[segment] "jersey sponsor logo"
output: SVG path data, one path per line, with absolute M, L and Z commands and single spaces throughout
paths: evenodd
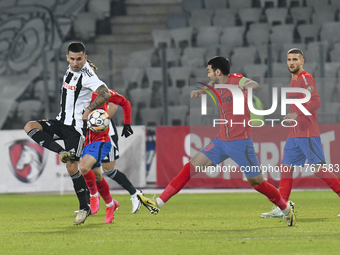
M 66 89 L 74 91 L 76 90 L 76 85 L 72 85 L 68 84 L 64 81 L 63 83 L 63 87 Z
M 45 149 L 39 145 L 28 140 L 16 140 L 11 143 L 8 148 L 10 156 L 10 164 L 12 172 L 17 179 L 22 182 L 26 183 L 30 183 L 36 181 L 39 177 L 43 171 L 45 166 L 46 156 Z

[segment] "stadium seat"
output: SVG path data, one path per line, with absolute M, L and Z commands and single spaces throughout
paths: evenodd
M 211 9 L 215 10 L 221 8 L 227 8 L 227 0 L 204 0 L 204 3 L 205 9 Z
M 304 0 L 286 0 L 286 3 L 287 7 L 292 7 L 292 2 L 298 2 L 299 5 L 297 6 L 303 6 L 304 4 Z
M 122 74 L 124 82 L 125 89 L 137 88 L 141 88 L 142 86 L 142 81 L 144 77 L 144 69 L 140 68 L 128 67 L 129 68 L 125 68 L 122 70 Z
M 319 26 L 317 27 L 320 28 L 324 23 L 333 22 L 335 21 L 335 14 L 334 9 L 330 6 L 325 6 L 320 10 L 316 10 L 312 15 L 312 23 Z
M 172 106 L 177 105 L 179 105 L 179 97 L 181 93 L 181 89 L 175 86 L 170 86 L 172 87 L 168 87 L 167 90 L 168 104 Z M 159 94 L 163 96 L 163 87 L 161 87 L 159 92 L 161 93 Z
M 259 44 L 261 45 L 256 45 L 257 53 L 258 51 L 258 56 L 262 64 L 268 63 L 268 53 L 269 47 L 271 50 L 271 61 L 274 62 L 278 60 L 278 56 L 277 52 L 273 51 L 273 46 L 270 44 Z
M 199 9 L 203 9 L 203 1 L 201 0 L 183 0 L 182 3 L 182 9 L 184 12 L 188 12 L 189 13 L 193 10 Z
M 274 49 L 276 52 L 280 52 L 284 43 L 293 43 L 294 35 L 294 25 L 290 24 L 284 24 L 286 25 L 277 26 L 273 26 L 272 31 L 272 32 L 270 35 L 270 40 L 274 47 Z
M 304 70 L 305 70 L 311 74 L 312 74 L 313 77 L 318 76 L 317 73 L 318 67 L 317 62 L 313 61 L 306 61 L 303 66 Z
M 73 24 L 74 33 L 75 37 L 84 41 L 90 40 L 91 39 L 95 37 L 96 31 L 96 18 L 94 14 L 90 13 L 87 13 L 83 12 L 85 13 L 80 13 L 77 15 L 75 20 Z
M 142 68 L 149 67 L 151 66 L 152 56 L 154 52 L 154 49 L 149 49 L 151 50 L 145 50 L 132 52 L 129 57 L 128 66 L 129 67 L 135 67 Z
M 220 38 L 220 54 L 226 57 L 229 57 L 231 51 L 234 47 L 238 47 L 243 46 L 244 42 L 243 41 L 243 35 L 245 28 L 244 26 L 235 26 L 233 27 L 228 27 L 223 29 L 222 34 Z
M 244 72 L 246 77 L 258 82 L 260 85 L 260 86 L 265 83 L 265 76 L 268 68 L 266 64 L 246 64 L 244 67 Z
M 231 69 L 232 67 L 233 72 L 242 73 L 243 73 L 244 69 L 243 69 L 246 64 L 250 64 L 255 62 L 256 52 L 256 48 L 251 46 L 247 47 L 237 47 L 233 49 L 233 53 L 230 60 L 231 64 Z
M 189 19 L 189 25 L 195 29 L 199 29 L 200 27 L 211 26 L 212 22 L 213 10 L 209 10 L 203 9 L 201 10 L 194 10 L 191 12 L 191 16 Z
M 293 21 L 295 25 L 303 23 L 304 24 L 308 24 L 311 22 L 312 8 L 313 7 L 293 7 L 295 8 L 291 8 L 290 11 Z
M 189 108 L 185 105 L 180 105 L 178 106 L 169 106 L 168 109 L 168 124 L 171 125 L 184 125 L 186 124 L 186 120 L 188 109 Z
M 4 8 L 14 6 L 16 5 L 16 2 L 13 2 L 13 0 L 1 0 L 0 3 L 0 8 Z
M 191 47 L 192 45 L 192 40 L 193 28 L 191 27 L 187 27 L 183 28 L 171 29 L 171 34 L 175 43 L 175 47 L 182 48 L 181 46 L 187 46 Z
M 319 29 L 318 25 L 316 24 L 302 24 L 297 27 L 298 32 L 300 36 L 302 44 L 303 43 L 307 43 L 311 41 L 318 41 Z
M 325 77 L 332 78 L 337 78 L 338 72 L 340 67 L 340 63 L 338 62 L 326 62 L 325 64 L 324 62 L 325 73 Z
M 207 47 L 213 45 L 213 46 L 217 46 L 219 43 L 219 39 L 221 32 L 221 28 L 219 27 L 213 26 L 210 26 L 206 27 L 202 27 L 198 29 L 198 32 L 196 40 L 197 42 L 197 46 L 200 47 Z
M 259 22 L 262 11 L 262 9 L 258 8 L 241 8 L 243 9 L 239 9 L 238 13 L 242 22 L 242 23 L 244 26 L 251 22 Z
M 334 48 L 330 53 L 330 58 L 331 62 L 340 62 L 340 43 L 336 43 L 335 45 L 334 43 Z
M 317 9 L 322 9 L 327 6 L 329 5 L 328 0 L 304 0 L 306 1 L 306 5 L 310 7 L 313 7 L 314 11 L 319 10 Z
M 180 49 L 176 48 L 165 48 L 166 54 L 167 66 L 170 67 L 177 66 L 179 65 L 180 55 Z M 159 56 L 161 62 L 163 58 L 163 54 L 162 51 L 158 51 L 158 54 Z
M 205 58 L 206 60 L 207 61 L 214 57 L 218 55 L 220 55 L 219 52 L 219 47 L 217 46 L 212 45 L 207 47 L 206 48 Z
M 7 1 L 5 0 L 1 0 L 0 7 L 4 7 L 16 5 L 35 5 L 40 4 L 38 5 L 43 6 L 47 8 L 52 11 L 53 11 L 53 7 L 57 4 L 59 4 L 54 0 L 46 0 L 42 1 L 32 0 L 18 0 L 15 2 L 14 2 L 11 0 Z M 4 2 L 3 6 L 2 3 L 2 2 Z M 11 2 L 11 4 L 9 3 L 7 2 Z
M 285 62 L 280 63 L 278 62 L 273 62 L 272 65 L 272 73 L 273 77 L 272 78 L 276 79 L 287 78 L 291 78 L 291 75 L 289 71 L 288 72 L 287 63 Z M 287 84 L 289 84 L 289 79 L 288 82 Z
M 188 18 L 187 14 L 183 13 L 172 13 L 168 15 L 167 22 L 167 28 L 169 29 L 173 29 L 185 27 L 188 25 Z
M 206 50 L 205 48 L 197 47 L 188 47 L 184 49 L 184 52 L 181 58 L 181 62 L 183 66 L 197 67 L 201 67 L 206 66 L 205 59 Z
M 140 115 L 142 119 L 144 125 L 145 125 L 149 128 L 155 127 L 161 125 L 163 116 L 163 108 L 145 108 L 140 110 Z
M 304 54 L 306 61 L 319 62 L 320 60 L 320 45 L 324 46 L 323 47 L 323 59 L 325 62 L 327 58 L 327 54 L 328 42 L 326 41 L 322 41 L 324 42 L 312 42 L 307 45 L 307 49 L 304 53 Z
M 183 66 L 184 67 L 173 67 L 168 69 L 169 75 L 172 82 L 172 86 L 180 87 L 187 86 L 190 84 L 189 81 L 191 74 L 191 67 L 187 67 Z M 179 84 L 182 83 L 183 85 Z
M 131 102 L 133 107 L 142 108 L 149 108 L 150 106 L 151 97 L 152 93 L 152 89 L 150 88 L 138 88 L 136 89 L 131 89 L 129 92 L 130 98 L 131 98 L 130 102 Z
M 329 23 L 324 23 L 321 28 L 320 34 L 320 38 L 323 42 L 324 40 L 328 41 L 330 50 L 331 49 L 333 49 L 333 45 L 338 42 L 340 42 L 340 32 L 339 34 L 340 28 L 340 22 L 327 22 Z
M 251 28 L 246 34 L 246 38 L 249 45 L 255 45 L 255 46 L 263 44 L 267 44 L 269 41 L 269 35 L 270 33 L 268 29 L 267 28 L 261 29 L 253 29 Z
M 149 87 L 152 88 L 153 88 L 155 82 L 158 82 L 162 84 L 163 80 L 163 71 L 161 67 L 149 67 L 145 69 L 145 72 L 149 83 Z
M 195 78 L 201 80 L 199 81 L 203 82 L 205 81 L 201 81 L 202 78 L 207 78 L 207 73 L 208 75 L 207 68 L 205 67 L 195 67 L 197 68 L 192 68 L 191 73 L 192 71 L 192 74 Z M 207 58 L 207 62 L 209 59 L 210 58 Z M 209 82 L 209 81 L 210 80 L 206 81 Z
M 336 10 L 340 10 L 340 2 L 337 0 L 332 0 L 330 1 L 331 3 L 332 8 L 336 11 Z
M 235 14 L 237 13 L 237 9 L 233 9 L 226 8 L 222 9 L 217 9 L 215 10 L 215 14 L 213 18 L 213 25 L 215 26 L 222 27 L 226 27 L 235 26 Z
M 169 29 L 157 29 L 152 31 L 152 35 L 155 49 L 156 48 L 171 47 L 172 41 L 172 37 Z
M 288 11 L 288 9 L 286 8 L 267 8 L 265 11 L 265 12 L 267 19 L 268 23 L 272 25 L 278 23 L 278 22 L 282 25 L 286 23 L 286 19 Z
M 88 3 L 88 10 L 95 15 L 97 20 L 101 20 L 105 18 L 110 17 L 110 0 L 90 0 Z
M 236 9 L 251 8 L 252 6 L 252 1 L 246 0 L 228 0 L 229 6 L 229 8 Z
M 261 6 L 261 8 L 265 8 L 266 7 L 266 3 L 268 3 L 268 2 L 272 3 L 273 7 L 276 8 L 278 7 L 278 4 L 279 0 L 260 0 Z

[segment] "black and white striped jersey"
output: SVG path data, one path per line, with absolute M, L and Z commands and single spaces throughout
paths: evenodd
M 62 122 L 64 125 L 73 126 L 82 134 L 82 129 L 84 125 L 84 121 L 82 120 L 82 116 L 85 109 L 90 103 L 92 97 L 92 93 L 101 85 L 105 85 L 106 86 L 104 82 L 100 80 L 86 61 L 83 67 L 79 72 L 75 72 L 71 70 L 69 65 L 64 76 L 61 91 L 61 99 L 60 101 L 61 109 L 56 119 Z

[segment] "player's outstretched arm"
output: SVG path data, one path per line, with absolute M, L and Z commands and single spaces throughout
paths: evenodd
M 252 90 L 256 90 L 260 88 L 259 84 L 257 82 L 250 79 L 247 79 L 247 81 L 245 81 L 244 86 L 241 87 L 242 90 L 249 89 L 247 88 L 252 88 Z
M 111 94 L 106 86 L 103 84 L 98 87 L 96 91 L 95 91 L 98 95 L 92 103 L 86 108 L 84 113 L 82 117 L 83 120 L 87 120 L 89 113 L 101 106 L 110 98 Z

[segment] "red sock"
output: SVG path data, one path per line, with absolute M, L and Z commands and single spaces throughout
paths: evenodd
M 168 201 L 169 199 L 180 191 L 190 179 L 191 175 L 190 172 L 191 170 L 193 174 L 194 172 L 194 166 L 189 162 L 183 166 L 183 167 L 180 173 L 173 179 L 171 181 L 167 186 L 160 196 L 160 198 L 164 203 Z
M 93 171 L 91 169 L 87 174 L 83 175 L 87 185 L 89 189 L 90 194 L 92 195 L 96 194 L 98 190 L 97 189 L 96 181 L 96 177 Z
M 293 175 L 292 168 L 293 167 L 283 166 L 282 165 L 281 177 L 279 189 L 279 191 L 283 199 L 287 202 L 289 199 L 290 194 L 292 189 L 293 182 L 292 173 Z
M 281 196 L 278 190 L 272 185 L 265 181 L 263 183 L 255 187 L 254 188 L 254 189 L 263 194 L 273 203 L 277 206 L 282 210 L 286 209 L 287 205 L 283 198 Z
M 336 175 L 335 175 L 327 169 L 325 168 L 322 169 L 318 171 L 320 172 L 315 173 L 315 177 L 316 176 L 320 178 L 336 193 L 340 198 L 340 182 Z
M 101 196 L 105 202 L 107 204 L 111 203 L 113 200 L 111 195 L 110 192 L 109 186 L 106 180 L 103 178 L 101 182 L 97 183 L 98 191 Z

